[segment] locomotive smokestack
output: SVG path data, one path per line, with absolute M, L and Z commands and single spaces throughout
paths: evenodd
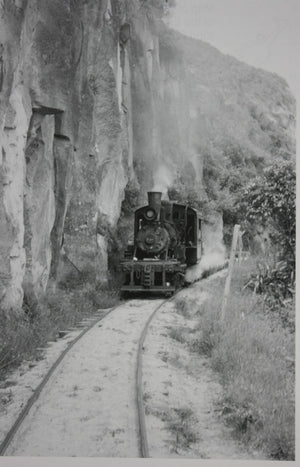
M 155 210 L 159 218 L 160 215 L 161 203 L 162 192 L 151 191 L 149 192 L 148 193 L 148 202 L 149 206 Z

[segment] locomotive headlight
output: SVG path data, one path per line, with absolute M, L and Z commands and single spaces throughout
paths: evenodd
M 145 212 L 145 216 L 147 218 L 145 219 L 152 220 L 156 217 L 156 211 L 155 213 L 154 209 L 150 208 Z
M 171 283 L 170 285 L 170 282 L 166 282 L 166 286 L 169 287 L 170 287 Z

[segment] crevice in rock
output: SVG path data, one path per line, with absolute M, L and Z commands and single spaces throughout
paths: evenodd
M 3 44 L 0 44 L 0 92 L 2 92 L 3 85 L 4 79 L 4 63 L 3 54 L 4 48 Z
M 67 136 L 55 133 L 54 136 L 55 138 L 67 141 L 70 141 L 70 138 Z
M 72 170 L 74 149 L 68 137 L 61 135 L 55 135 L 53 148 L 54 162 L 55 184 L 54 190 L 55 194 L 55 203 L 56 207 L 55 220 L 51 233 L 52 255 L 50 274 L 51 278 L 56 279 L 59 265 L 64 238 L 64 230 L 65 218 L 70 197 L 70 192 L 73 175 Z
M 54 108 L 42 105 L 33 105 L 32 109 L 34 113 L 45 115 L 49 114 L 52 115 L 58 115 L 63 113 L 64 112 L 62 109 Z

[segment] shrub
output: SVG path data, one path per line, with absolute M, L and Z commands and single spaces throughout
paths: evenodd
M 296 189 L 296 180 L 294 162 L 276 162 L 276 163 L 264 169 L 262 176 L 258 177 L 247 186 L 239 203 L 240 220 L 249 238 L 253 237 L 257 231 L 265 231 L 269 232 L 270 248 L 268 256 L 263 257 L 255 273 L 248 282 L 247 287 L 251 287 L 254 291 L 263 295 L 268 308 L 277 311 L 286 306 L 286 300 L 293 302 L 295 293 L 295 229 Z
M 239 204 L 240 218 L 247 230 L 251 233 L 259 226 L 270 231 L 272 243 L 277 251 L 279 259 L 285 258 L 291 270 L 295 268 L 295 220 L 296 198 L 296 178 L 294 162 L 276 162 L 275 164 L 264 169 L 262 176 L 258 177 L 246 187 Z
M 168 417 L 168 427 L 171 432 L 176 436 L 176 441 L 174 444 L 174 451 L 178 453 L 178 449 L 188 449 L 193 442 L 194 444 L 197 440 L 197 436 L 192 427 L 194 420 L 193 413 L 191 409 L 187 407 L 183 407 L 181 408 L 173 408 Z

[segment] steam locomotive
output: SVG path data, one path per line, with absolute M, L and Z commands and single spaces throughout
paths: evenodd
M 168 295 L 172 295 L 176 289 L 183 285 L 186 268 L 197 263 L 200 259 L 202 254 L 202 219 L 200 213 L 191 207 L 173 202 L 162 200 L 162 192 L 148 192 L 148 205 L 137 209 L 134 216 L 134 240 L 132 245 L 128 245 L 121 263 L 121 268 L 123 275 L 123 285 L 121 289 L 122 293 L 135 292 L 159 292 Z

